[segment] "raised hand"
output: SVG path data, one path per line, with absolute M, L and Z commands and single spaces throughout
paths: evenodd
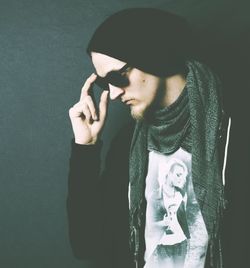
M 92 98 L 90 92 L 92 89 L 93 83 L 97 77 L 96 74 L 92 74 L 86 81 L 83 87 L 81 92 L 80 101 L 73 106 L 69 110 L 69 115 L 71 122 L 75 138 L 75 143 L 82 144 L 90 145 L 91 144 L 95 144 L 102 129 L 104 125 L 106 117 L 107 112 L 108 96 L 109 91 L 103 91 L 100 98 L 99 107 L 99 115 L 98 115 Z

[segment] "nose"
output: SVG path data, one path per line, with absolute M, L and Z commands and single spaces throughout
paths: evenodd
M 110 95 L 110 99 L 113 100 L 114 100 L 124 93 L 124 89 L 114 86 L 110 84 L 109 85 Z

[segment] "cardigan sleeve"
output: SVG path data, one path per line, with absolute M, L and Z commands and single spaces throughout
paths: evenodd
M 118 258 L 120 253 L 124 255 L 127 250 L 128 240 L 128 164 L 130 143 L 133 130 L 133 124 L 131 128 L 127 126 L 120 131 L 113 140 L 111 144 L 105 160 L 105 166 L 103 172 L 100 174 L 101 160 L 100 156 L 102 147 L 102 142 L 92 145 L 82 145 L 76 144 L 72 139 L 69 173 L 67 208 L 69 235 L 71 246 L 75 257 L 81 259 L 88 259 L 92 260 L 113 258 L 115 254 Z
M 102 145 L 101 141 L 95 145 L 81 145 L 75 143 L 74 139 L 72 139 L 71 146 L 71 153 L 69 166 L 68 187 L 67 207 L 69 235 L 71 246 L 75 257 L 82 259 L 92 259 L 93 256 L 95 244 L 100 231 L 100 224 L 98 224 L 98 207 L 101 201 L 101 197 L 99 192 L 99 188 L 100 154 Z

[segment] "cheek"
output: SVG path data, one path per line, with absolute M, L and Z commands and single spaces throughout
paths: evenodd
M 154 85 L 145 79 L 145 80 L 140 81 L 140 82 L 137 86 L 137 93 L 140 99 L 148 103 L 151 103 L 154 98 L 155 98 L 156 94 L 156 90 Z
M 154 79 L 150 79 L 146 80 L 146 79 L 142 81 L 142 84 L 145 90 L 144 93 L 145 91 L 145 96 L 150 100 L 154 99 L 157 94 L 158 87 L 158 83 Z
M 159 81 L 152 76 L 147 74 L 141 73 L 133 73 L 135 74 L 131 75 L 130 82 L 131 88 L 131 92 L 136 99 L 142 100 L 148 103 L 152 103 L 151 102 L 154 98 L 156 96 L 157 88 L 157 82 Z
M 146 78 L 142 77 L 144 76 L 140 76 L 138 77 L 135 76 L 131 77 L 130 81 L 132 82 L 130 83 L 133 89 L 139 91 L 145 90 L 143 89 L 147 86 L 147 82 Z

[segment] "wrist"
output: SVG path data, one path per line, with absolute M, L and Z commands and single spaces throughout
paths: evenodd
M 75 138 L 75 143 L 81 145 L 95 145 L 97 142 L 97 138 L 95 139 L 90 140 L 92 141 L 83 141 L 85 140 Z

